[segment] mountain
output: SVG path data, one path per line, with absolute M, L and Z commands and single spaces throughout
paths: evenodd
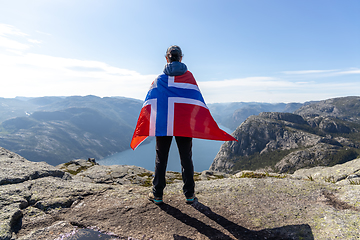
M 90 95 L 88 96 L 54 97 L 50 96 L 37 98 L 18 97 L 13 99 L 0 98 L 0 145 L 23 156 L 32 161 L 45 161 L 54 165 L 78 158 L 86 158 L 90 157 L 100 159 L 104 157 L 127 149 L 143 101 L 120 97 L 108 97 L 102 98 Z M 235 102 L 229 103 L 210 104 L 209 107 L 215 119 L 222 125 L 234 129 L 249 116 L 264 111 L 294 111 L 303 105 L 298 103 L 286 104 L 255 103 Z
M 14 99 L 7 101 L 9 116 L 11 111 L 13 117 L 4 121 L 0 125 L 0 145 L 23 156 L 32 161 L 44 161 L 53 165 L 57 165 L 72 159 L 93 157 L 94 158 L 101 158 L 114 153 L 122 151 L 128 148 L 142 103 L 140 100 L 125 98 L 102 98 L 94 96 L 87 96 L 83 97 L 75 96 L 63 98 L 54 97 L 34 98 L 29 99 L 21 104 L 22 100 Z
M 232 135 L 240 142 L 227 142 L 222 145 L 209 170 L 232 172 L 243 170 L 249 170 L 264 169 L 269 172 L 290 173 L 300 168 L 318 166 L 332 166 L 336 164 L 343 163 L 356 158 L 360 153 L 360 139 L 359 135 L 360 127 L 360 97 L 347 97 L 326 100 L 309 104 L 302 107 L 293 114 L 289 113 L 263 112 L 256 116 L 251 116 L 236 129 Z
M 256 115 L 262 112 L 289 112 L 291 113 L 298 109 L 304 105 L 309 103 L 287 103 L 278 103 L 274 104 L 270 103 L 243 102 L 242 102 L 234 102 L 230 103 L 219 103 L 207 104 L 213 116 L 217 123 L 222 125 L 232 130 L 234 130 L 244 121 L 251 115 Z

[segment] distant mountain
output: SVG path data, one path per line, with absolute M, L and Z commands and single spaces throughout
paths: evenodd
M 347 121 L 352 122 L 360 123 L 360 96 L 348 96 L 350 97 L 339 98 L 335 98 L 313 103 L 307 105 L 302 107 L 293 113 L 298 114 L 306 118 L 309 117 L 328 117 L 335 118 Z
M 79 96 L 63 97 L 51 97 L 29 98 L 19 97 L 11 99 L 0 98 L 0 146 L 15 152 L 33 161 L 45 161 L 51 164 L 55 165 L 75 159 L 93 157 L 99 159 L 117 152 L 120 152 L 129 148 L 129 144 L 143 101 L 121 97 L 108 97 L 102 98 L 90 95 L 83 97 Z M 219 124 L 234 130 L 248 117 L 266 111 L 293 112 L 305 104 L 293 103 L 288 104 L 282 103 L 275 104 L 265 103 L 255 103 L 235 102 L 233 103 L 225 103 L 209 104 L 211 113 Z
M 28 102 L 13 98 L 0 98 L 0 122 L 2 122 L 8 119 L 15 117 L 25 117 L 30 113 L 36 110 L 38 106 Z
M 59 98 L 55 97 L 33 98 L 25 101 L 16 99 L 1 99 L 5 107 L 0 108 L 2 112 L 6 113 L 7 120 L 3 121 L 0 125 L 0 146 L 4 147 L 21 155 L 32 161 L 43 161 L 55 165 L 77 158 L 90 158 L 88 157 L 100 158 L 129 148 L 129 143 L 131 139 L 138 115 L 142 105 L 142 101 L 128 98 L 102 98 L 94 96 L 88 96 L 84 97 L 75 97 Z
M 256 115 L 262 112 L 289 112 L 291 113 L 308 103 L 303 104 L 301 103 L 278 103 L 274 104 L 270 103 L 243 102 L 242 102 L 235 102 L 231 103 L 221 103 L 207 104 L 213 116 L 217 123 L 222 125 L 232 130 L 234 130 L 251 115 Z
M 339 163 L 343 163 L 356 158 L 360 153 L 360 140 L 359 136 L 360 128 L 360 97 L 347 97 L 343 98 L 338 98 L 312 103 L 302 107 L 293 114 L 289 113 L 263 112 L 256 116 L 251 116 L 237 128 L 233 135 L 240 142 L 227 142 L 223 144 L 219 152 L 215 158 L 210 168 L 212 170 L 231 172 L 235 172 L 241 170 L 249 170 L 264 169 L 270 172 L 290 173 L 300 168 L 318 166 L 332 166 Z

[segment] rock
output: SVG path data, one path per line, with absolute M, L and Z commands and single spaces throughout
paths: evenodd
M 50 211 L 57 208 L 70 207 L 73 202 L 86 196 L 111 188 L 109 185 L 94 184 L 85 182 L 73 181 L 71 175 L 48 164 L 43 162 L 31 162 L 18 155 L 0 147 L 0 209 L 0 240 L 10 239 L 12 235 L 12 231 L 17 228 L 17 224 L 27 210 L 35 208 L 43 212 Z
M 290 113 L 269 112 L 268 112 L 263 112 L 259 114 L 259 117 L 267 118 L 269 119 L 280 120 L 288 122 L 303 125 L 301 124 L 307 125 L 308 123 L 299 115 L 294 114 Z
M 48 176 L 58 177 L 63 178 L 69 178 L 70 175 L 44 162 L 31 162 L 20 156 L 3 148 L 0 147 L 0 185 L 9 184 L 20 183 L 28 180 L 40 178 Z
M 91 167 L 95 165 L 98 165 L 95 160 L 94 158 L 90 158 L 87 160 L 83 159 L 79 159 L 73 160 L 69 162 L 58 165 L 57 168 L 69 173 L 75 175 L 86 170 Z
M 331 167 L 316 167 L 308 169 L 300 169 L 294 172 L 293 176 L 301 176 L 304 178 L 310 178 L 315 181 L 323 181 L 332 183 L 343 184 L 350 184 L 349 179 L 355 179 L 360 177 L 360 158 L 347 162 L 343 164 L 339 164 Z
M 230 175 L 223 172 L 221 172 L 205 170 L 206 171 L 201 172 L 200 177 L 201 180 L 213 180 L 226 178 L 230 177 Z
M 73 177 L 81 181 L 96 183 L 119 184 L 129 184 L 133 183 L 134 184 L 149 185 L 151 180 L 152 180 L 153 172 L 147 170 L 141 167 L 124 165 L 116 165 L 108 166 L 98 165 L 94 165 L 85 171 L 78 174 Z
M 360 159 L 330 167 L 321 167 L 305 170 L 297 170 L 295 175 L 261 172 L 245 171 L 232 175 L 214 171 L 206 171 L 195 174 L 197 201 L 190 205 L 184 203 L 185 198 L 182 193 L 181 173 L 167 172 L 168 182 L 164 195 L 165 204 L 159 207 L 146 199 L 151 188 L 143 186 L 141 179 L 151 179 L 152 172 L 135 166 L 106 166 L 94 165 L 83 171 L 70 177 L 44 176 L 15 183 L 8 183 L 0 186 L 0 240 L 14 240 L 77 239 L 81 236 L 95 236 L 95 231 L 86 229 L 95 229 L 101 231 L 96 235 L 111 240 L 115 236 L 121 239 L 249 239 L 324 239 L 357 239 L 360 220 L 360 192 L 357 185 L 351 184 L 349 180 L 355 181 L 360 175 Z M 9 159 L 3 158 L 9 168 L 18 166 L 25 159 L 17 158 L 10 164 Z M 335 184 L 326 180 L 329 175 L 340 181 Z M 43 166 L 37 171 L 45 171 L 49 166 L 32 163 L 36 166 Z
M 34 231 L 33 231 L 27 235 L 18 238 L 18 240 L 26 240 L 43 239 L 44 236 L 50 236 L 54 237 L 51 239 L 55 239 L 59 240 L 63 239 L 68 236 L 62 234 L 64 231 L 69 233 L 73 231 L 74 228 L 75 227 L 68 222 L 64 221 L 58 221 L 56 222 L 55 222 L 51 225 L 47 227 L 41 228 Z M 59 236 L 62 236 L 64 238 L 59 237 L 60 238 L 55 238 Z M 72 235 L 68 234 L 66 234 L 70 236 Z

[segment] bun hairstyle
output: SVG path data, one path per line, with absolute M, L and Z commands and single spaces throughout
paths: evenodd
M 182 56 L 182 52 L 180 47 L 176 45 L 173 45 L 169 47 L 166 52 L 166 56 L 169 60 L 171 62 L 177 61 L 179 62 Z

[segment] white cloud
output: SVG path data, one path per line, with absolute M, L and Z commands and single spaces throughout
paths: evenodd
M 293 75 L 299 75 L 312 74 L 325 73 L 334 72 L 338 70 L 302 70 L 300 71 L 285 71 L 281 72 L 284 74 Z
M 38 33 L 49 36 L 52 36 L 52 34 L 40 31 L 35 31 Z
M 354 74 L 360 74 L 360 69 L 358 68 L 351 68 L 347 69 L 342 69 L 324 70 L 310 70 L 292 71 L 286 71 L 280 72 L 286 75 L 302 75 L 300 76 L 309 75 L 316 75 L 324 77 L 325 76 L 331 77 L 332 76 L 336 76 Z
M 26 36 L 28 35 L 22 32 L 16 28 L 10 25 L 6 24 L 4 24 L 0 23 L 0 36 L 11 35 L 22 36 Z
M 251 78 L 236 79 L 220 81 L 216 81 L 200 82 L 198 83 L 205 99 L 207 103 L 222 102 L 235 102 L 239 101 L 250 102 L 254 101 L 257 102 L 303 102 L 313 100 L 320 100 L 342 96 L 357 95 L 360 91 L 360 84 L 357 82 L 351 82 L 341 81 L 331 82 L 301 81 L 294 82 L 285 78 L 261 77 L 249 77 Z
M 21 43 L 17 41 L 12 40 L 5 37 L 0 36 L 0 47 L 3 47 L 7 49 L 24 50 L 28 49 L 30 46 L 26 44 Z
M 15 50 L 20 51 L 29 49 L 32 45 L 27 42 L 38 44 L 42 42 L 40 41 L 35 39 L 27 38 L 28 34 L 22 32 L 18 29 L 13 26 L 5 24 L 0 23 L 0 47 L 2 47 L 6 49 L 7 50 Z
M 156 75 L 142 75 L 134 71 L 114 67 L 102 62 L 96 61 L 88 61 L 64 58 L 35 54 L 10 55 L 0 54 L 0 64 L 3 71 L 0 72 L 0 78 L 5 80 L 2 87 L 7 90 L 1 92 L 2 97 L 29 96 L 57 96 L 84 95 L 93 94 L 99 96 L 122 96 L 143 99 L 151 83 L 154 79 Z
M 27 39 L 29 43 L 30 42 L 32 43 L 39 44 L 43 42 L 35 39 Z
M 0 24 L 0 46 L 6 50 L 4 54 L 0 52 L 0 78 L 2 81 L 2 89 L 0 97 L 30 96 L 56 96 L 85 95 L 92 94 L 100 96 L 122 96 L 143 99 L 151 83 L 154 79 L 156 75 L 142 75 L 135 71 L 120 68 L 111 66 L 103 62 L 57 57 L 23 52 L 33 46 L 28 43 L 38 44 L 42 41 L 30 38 L 24 33 L 10 25 Z
M 265 86 L 270 87 L 281 87 L 290 86 L 294 85 L 290 82 L 284 81 L 283 80 L 272 77 L 246 77 L 248 78 L 232 79 L 228 80 L 212 81 L 203 82 L 199 83 L 205 88 L 213 88 L 215 89 L 219 87 L 261 87 Z
M 354 68 L 353 69 L 340 71 L 334 73 L 333 75 L 343 75 L 356 74 L 360 74 L 360 69 Z

